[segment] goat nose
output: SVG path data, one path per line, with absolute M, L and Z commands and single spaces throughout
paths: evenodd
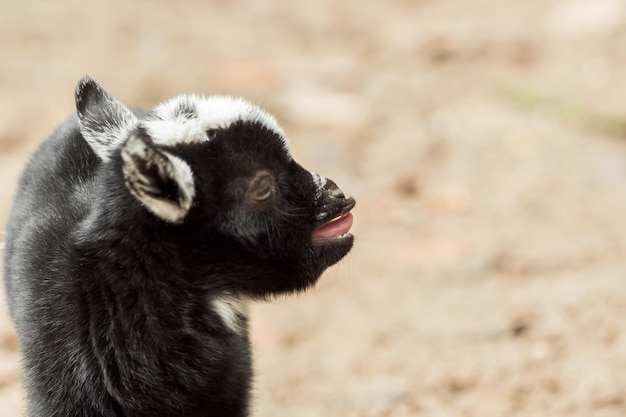
M 330 197 L 339 199 L 343 199 L 347 197 L 345 195 L 343 192 L 332 180 L 328 179 L 326 187 L 326 191 Z

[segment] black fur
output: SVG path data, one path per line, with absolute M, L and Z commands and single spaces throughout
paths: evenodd
M 321 197 L 310 173 L 290 158 L 278 134 L 260 122 L 241 120 L 221 129 L 212 129 L 210 141 L 169 146 L 155 146 L 140 128 L 132 129 L 116 146 L 106 134 L 101 145 L 111 147 L 108 160 L 97 156 L 82 135 L 79 119 L 74 115 L 41 146 L 22 175 L 7 229 L 4 270 L 7 297 L 21 346 L 30 417 L 247 417 L 252 370 L 245 315 L 236 316 L 241 332 L 229 327 L 210 302 L 220 297 L 260 299 L 307 289 L 315 283 L 323 271 L 346 255 L 352 246 L 352 236 L 314 242 L 312 232 L 320 226 L 319 213 L 326 213 L 328 219 L 351 209 L 355 201 L 342 196 L 330 180 Z M 179 222 L 168 222 L 148 209 L 130 190 L 122 156 L 128 136 L 139 135 L 157 155 L 174 155 L 191 167 L 195 192 L 191 206 Z M 90 79 L 82 80 L 77 93 L 77 108 L 81 117 L 90 112 L 89 129 L 97 135 L 108 128 L 93 123 L 116 125 L 124 110 L 106 107 L 119 105 Z M 153 197 L 172 205 L 180 204 L 181 184 L 169 177 L 171 171 L 141 165 Z M 271 199 L 258 202 L 250 183 L 259 172 L 270 173 L 262 191 L 272 190 Z M 195 110 L 186 105 L 178 110 L 188 117 L 196 117 Z

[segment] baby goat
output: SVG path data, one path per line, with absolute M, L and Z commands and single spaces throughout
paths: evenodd
M 228 97 L 178 96 L 147 112 L 128 109 L 85 75 L 75 90 L 77 114 L 56 130 L 34 156 L 22 176 L 9 221 L 6 239 L 4 278 L 9 307 L 19 335 L 30 417 L 239 417 L 248 415 L 251 367 L 245 302 L 301 291 L 313 286 L 323 271 L 343 258 L 353 245 L 351 210 L 355 203 L 330 180 L 306 170 L 292 159 L 285 135 L 273 117 L 244 100 Z

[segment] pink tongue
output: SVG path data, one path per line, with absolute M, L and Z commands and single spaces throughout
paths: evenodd
M 353 222 L 353 216 L 350 212 L 346 214 L 314 231 L 312 237 L 315 239 L 330 239 L 337 238 L 345 233 L 349 232 Z

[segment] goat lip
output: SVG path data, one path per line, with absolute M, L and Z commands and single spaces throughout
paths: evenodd
M 353 216 L 349 211 L 339 216 L 318 228 L 313 233 L 312 238 L 315 240 L 323 239 L 327 240 L 338 239 L 348 236 L 353 223 Z

